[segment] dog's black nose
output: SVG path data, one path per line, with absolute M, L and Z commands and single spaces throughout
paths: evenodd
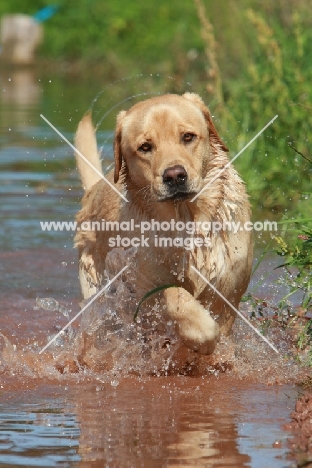
M 183 166 L 179 165 L 175 165 L 166 169 L 163 174 L 163 183 L 171 187 L 177 186 L 181 186 L 185 184 L 187 180 L 187 173 Z

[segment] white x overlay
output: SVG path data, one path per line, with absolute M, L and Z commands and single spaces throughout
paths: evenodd
M 276 119 L 278 116 L 277 114 L 273 119 L 264 126 L 250 141 L 235 155 L 232 160 L 231 160 L 219 171 L 217 175 L 210 180 L 190 201 L 192 202 L 204 191 L 229 167 L 255 140 L 265 131 L 267 127 L 271 125 Z
M 216 180 L 260 135 L 275 121 L 278 115 L 274 115 L 276 116 L 268 122 L 224 167 L 219 171 L 217 175 L 206 184 L 190 201 L 192 202 Z M 97 293 L 91 299 L 67 324 L 60 332 L 43 347 L 39 353 L 40 354 L 46 350 L 63 332 L 108 288 L 117 277 L 121 275 L 128 266 L 126 266 Z M 121 198 L 128 202 L 124 195 L 118 191 L 114 185 L 108 180 L 105 177 L 102 173 L 95 168 L 81 152 L 77 150 L 73 144 L 47 119 L 40 113 L 40 117 L 60 136 L 89 166 L 93 168 L 96 173 L 102 177 Z M 268 340 L 245 318 L 243 314 L 230 303 L 195 267 L 191 265 L 191 267 L 209 286 L 209 287 L 221 297 L 225 303 L 229 305 L 240 317 L 244 321 L 253 329 L 255 333 L 273 349 L 277 353 L 279 353 L 273 344 Z
M 58 333 L 40 350 L 39 354 L 40 354 L 46 350 L 70 325 L 101 295 L 128 267 L 129 266 L 126 266 L 121 269 L 118 274 L 113 277 L 100 291 L 96 293 L 88 303 L 70 320 Z
M 87 164 L 110 186 L 124 201 L 128 202 L 127 198 L 96 168 L 92 165 L 89 161 L 68 139 L 45 117 L 41 114 L 40 113 L 40 117 L 63 139 Z
M 218 289 L 213 286 L 194 266 L 190 266 L 201 278 L 204 281 L 208 284 L 210 288 L 220 296 L 226 304 L 230 306 L 240 317 L 243 320 L 254 330 L 256 334 L 262 338 L 276 353 L 280 353 L 279 352 L 270 341 L 265 338 L 259 331 L 259 330 L 254 327 L 244 316 L 241 312 L 232 305 L 218 290 Z

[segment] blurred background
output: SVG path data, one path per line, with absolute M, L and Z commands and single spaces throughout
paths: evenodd
M 275 215 L 288 209 L 304 213 L 309 209 L 306 202 L 311 181 L 311 165 L 303 156 L 309 157 L 311 142 L 311 125 L 312 19 L 309 0 L 270 1 L 262 0 L 243 0 L 239 2 L 204 0 L 171 1 L 163 0 L 156 2 L 116 0 L 112 1 L 92 0 L 65 0 L 54 4 L 43 0 L 0 0 L 0 16 L 2 20 L 2 46 L 0 56 L 0 91 L 1 102 L 0 123 L 3 129 L 15 106 L 21 107 L 14 119 L 23 119 L 23 109 L 32 108 L 37 104 L 47 112 L 56 114 L 55 124 L 72 133 L 79 119 L 99 93 L 95 111 L 106 129 L 113 129 L 116 112 L 105 113 L 121 101 L 128 99 L 120 108 L 132 106 L 130 96 L 167 92 L 195 91 L 201 94 L 213 113 L 218 129 L 233 155 L 239 150 L 270 120 L 278 113 L 278 118 L 254 144 L 237 160 L 236 165 L 246 181 L 253 205 Z M 11 50 L 3 41 L 4 19 L 11 14 L 26 14 L 40 29 L 30 41 L 33 52 L 24 64 L 16 63 Z M 25 44 L 27 40 L 24 36 L 20 41 Z M 28 24 L 28 33 L 33 35 Z

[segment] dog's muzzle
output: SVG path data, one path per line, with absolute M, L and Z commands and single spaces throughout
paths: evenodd
M 166 199 L 178 200 L 187 198 L 189 196 L 188 187 L 188 175 L 184 167 L 180 165 L 174 165 L 176 166 L 169 167 L 164 171 L 162 179 L 163 179 L 163 183 L 166 188 L 167 195 Z
M 184 167 L 180 165 L 176 165 L 166 169 L 163 174 L 163 183 L 170 189 L 177 189 L 186 187 L 188 176 L 186 171 Z
M 191 191 L 189 185 L 189 179 L 188 174 L 184 167 L 180 165 L 176 165 L 166 168 L 162 176 L 163 188 L 163 194 L 159 201 L 182 201 L 187 199 L 195 195 L 194 191 Z

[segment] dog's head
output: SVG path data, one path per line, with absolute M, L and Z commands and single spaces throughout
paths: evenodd
M 182 96 L 169 94 L 152 98 L 136 104 L 128 111 L 121 111 L 117 118 L 117 122 L 114 145 L 115 165 L 114 181 L 118 181 L 120 174 L 124 174 L 126 184 L 136 190 L 144 189 L 148 187 L 154 200 L 161 201 L 180 201 L 188 199 L 198 193 L 202 188 L 209 164 L 216 154 L 228 150 L 220 138 L 213 123 L 209 111 L 199 96 L 193 93 L 186 93 Z

